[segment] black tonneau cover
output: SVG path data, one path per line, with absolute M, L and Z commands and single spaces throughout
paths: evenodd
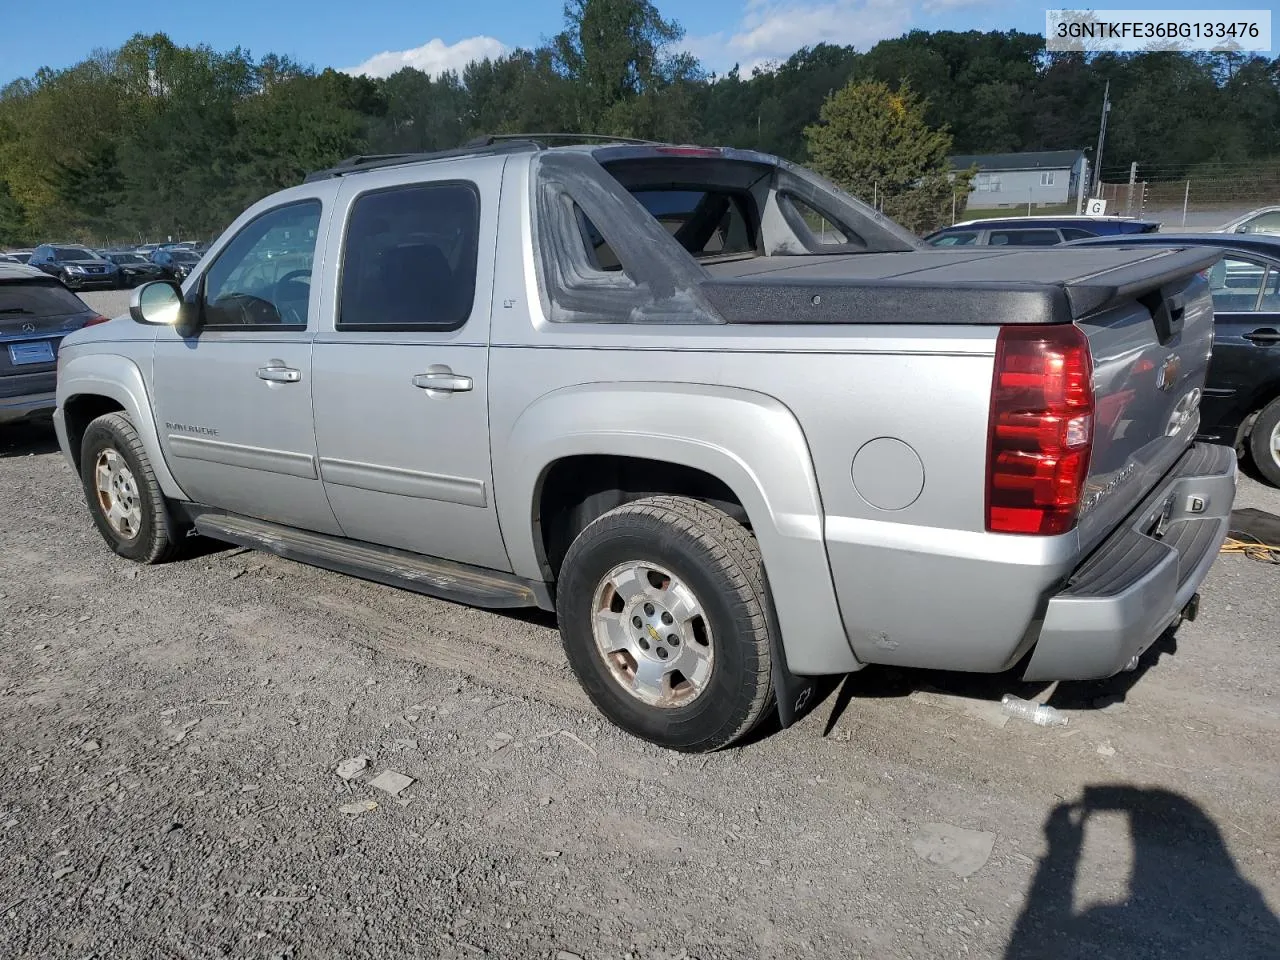
M 822 256 L 782 256 L 703 264 L 710 279 L 702 283 L 702 292 L 727 322 L 747 324 L 912 324 L 979 325 L 1071 322 L 1134 299 L 1215 264 L 1223 252 L 1204 248 L 1178 249 L 1172 237 L 1169 249 L 1056 247 L 1011 251 L 924 251 Z

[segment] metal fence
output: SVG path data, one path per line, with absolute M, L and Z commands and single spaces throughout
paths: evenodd
M 1140 168 L 1133 182 L 1106 180 L 1100 185 L 1100 196 L 1107 201 L 1107 213 L 1159 219 L 1165 227 L 1207 228 L 1220 225 L 1260 206 L 1280 203 L 1280 165 L 1265 165 L 1246 174 L 1232 171 L 1229 175 L 1158 179 L 1144 178 Z

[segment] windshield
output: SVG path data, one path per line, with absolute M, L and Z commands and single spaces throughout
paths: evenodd
M 126 254 L 109 254 L 109 259 L 118 264 L 133 264 L 146 262 L 142 257 L 136 254 L 124 253 Z
M 199 262 L 200 257 L 188 251 L 182 250 L 176 250 L 171 252 L 171 259 L 175 262 L 193 264 Z
M 37 282 L 33 283 L 10 283 L 0 284 L 0 321 L 15 318 L 39 318 L 63 316 L 89 312 L 88 306 L 75 295 L 59 284 Z
M 97 260 L 101 259 L 98 255 L 85 248 L 64 247 L 54 248 L 54 259 L 61 260 Z

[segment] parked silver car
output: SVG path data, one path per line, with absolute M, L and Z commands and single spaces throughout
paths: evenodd
M 1249 234 L 1271 234 L 1280 235 L 1280 204 L 1258 208 L 1223 225 L 1215 232 Z
M 1192 443 L 1212 340 L 1212 309 L 1204 276 L 1216 253 L 1094 249 L 932 251 L 894 223 L 800 167 L 753 151 L 629 143 L 560 147 L 519 139 L 438 155 L 355 159 L 253 205 L 218 240 L 184 284 L 148 283 L 135 291 L 131 315 L 72 337 L 64 347 L 55 420 L 62 449 L 81 477 L 92 517 L 111 550 L 142 563 L 174 557 L 187 530 L 412 590 L 480 606 L 554 609 L 569 662 L 597 707 L 625 730 L 676 750 L 717 749 L 749 732 L 776 702 L 785 724 L 810 697 L 809 678 L 878 663 L 1063 679 L 1105 677 L 1126 667 L 1167 628 L 1196 611 L 1197 591 L 1227 531 L 1237 468 L 1231 448 Z

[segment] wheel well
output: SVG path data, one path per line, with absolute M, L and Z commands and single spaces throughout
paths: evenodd
M 595 519 L 621 504 L 655 495 L 686 496 L 715 506 L 749 528 L 749 518 L 737 497 L 723 481 L 704 471 L 678 464 L 640 458 L 606 455 L 581 455 L 556 461 L 544 473 L 537 498 L 535 520 L 538 530 L 535 540 L 542 552 L 542 562 L 552 576 L 557 576 L 561 562 L 577 534 Z
M 108 413 L 124 411 L 124 407 L 118 402 L 110 398 L 91 394 L 83 394 L 71 397 L 64 403 L 63 410 L 64 422 L 72 458 L 78 470 L 80 466 L 80 452 L 81 442 L 88 425 L 98 417 Z

